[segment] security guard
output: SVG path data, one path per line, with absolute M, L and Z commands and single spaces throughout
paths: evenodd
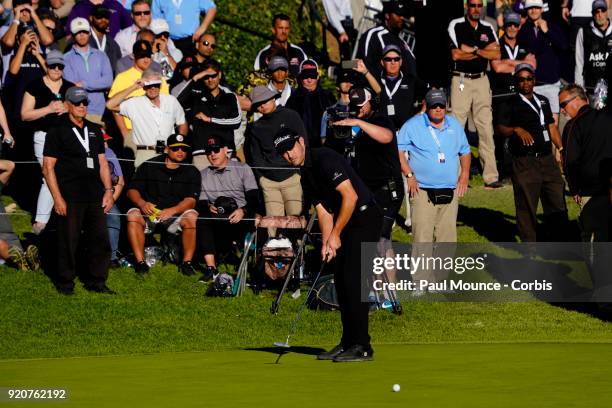
M 388 44 L 393 44 L 399 47 L 402 51 L 402 71 L 406 74 L 411 74 L 416 76 L 416 60 L 412 51 L 406 42 L 398 36 L 403 27 L 406 18 L 408 14 L 407 6 L 402 1 L 396 0 L 391 0 L 383 3 L 384 25 L 374 27 L 365 32 L 360 38 L 357 53 L 357 57 L 363 60 L 370 71 L 374 73 L 379 74 L 382 70 L 380 64 L 384 49 Z
M 361 266 L 361 242 L 377 242 L 380 234 L 382 214 L 375 202 L 373 195 L 349 164 L 341 155 L 326 147 L 307 150 L 303 136 L 289 130 L 280 134 L 274 140 L 275 149 L 292 165 L 301 167 L 302 182 L 305 189 L 313 199 L 322 235 L 322 256 L 324 261 L 330 261 L 335 258 L 337 263 L 334 276 L 343 326 L 342 342 L 331 350 L 317 356 L 321 360 L 332 360 L 336 362 L 363 361 L 372 360 L 373 356 L 368 329 L 369 304 L 360 300 L 362 295 L 360 274 Z
M 499 45 L 495 31 L 490 23 L 480 19 L 483 4 L 483 0 L 469 0 L 466 5 L 467 11 L 465 16 L 451 21 L 448 28 L 451 44 L 451 56 L 453 61 L 451 91 L 451 101 L 452 113 L 463 127 L 466 123 L 468 115 L 472 113 L 479 138 L 479 155 L 483 170 L 483 177 L 486 189 L 499 188 L 503 186 L 498 180 L 499 176 L 497 169 L 494 151 L 491 97 L 490 85 L 486 73 L 488 62 L 500 58 Z
M 575 82 L 579 85 L 585 88 L 588 94 L 592 95 L 599 80 L 603 78 L 606 72 L 607 60 L 612 50 L 612 28 L 608 15 L 608 8 L 606 0 L 595 0 L 592 5 L 592 21 L 588 28 L 580 28 L 577 35 L 575 57 Z
M 515 70 L 516 87 L 518 92 L 500 108 L 498 132 L 506 137 L 510 138 L 509 145 L 513 158 L 512 175 L 518 232 L 522 242 L 536 242 L 537 219 L 536 215 L 539 202 L 541 199 L 549 237 L 557 241 L 567 233 L 567 213 L 564 195 L 564 184 L 559 167 L 552 152 L 552 143 L 562 151 L 561 139 L 551 111 L 550 102 L 543 96 L 533 92 L 535 80 L 535 68 L 527 64 L 519 64 Z

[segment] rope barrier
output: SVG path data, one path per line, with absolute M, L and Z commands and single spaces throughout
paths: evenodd
M 22 210 L 20 210 L 24 212 L 11 212 L 13 213 L 5 212 L 0 212 L 0 216 L 33 216 L 29 213 Z M 198 217 L 195 219 L 199 220 L 224 221 L 228 221 L 228 218 L 216 217 Z M 127 217 L 129 213 L 112 213 L 108 212 L 107 215 L 115 215 Z M 256 218 L 245 218 L 247 217 L 241 219 L 241 221 L 256 221 Z M 169 217 L 169 220 L 176 219 L 180 218 L 180 216 Z M 148 218 L 149 216 L 141 214 L 141 218 Z M 52 215 L 52 212 L 47 214 L 37 214 L 40 215 Z

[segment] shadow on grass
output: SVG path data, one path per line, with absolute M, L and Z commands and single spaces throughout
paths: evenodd
M 274 347 L 247 348 L 243 349 L 249 351 L 257 351 L 280 355 L 283 355 L 289 353 L 293 353 L 307 355 L 311 355 L 315 356 L 325 351 L 325 349 L 319 347 L 297 346 L 292 346 L 288 348 L 285 348 L 273 346 Z
M 458 222 L 470 227 L 474 229 L 476 233 L 482 236 L 492 242 L 516 242 L 516 234 L 517 232 L 514 217 L 507 215 L 500 211 L 483 208 L 468 207 L 463 205 L 459 205 Z

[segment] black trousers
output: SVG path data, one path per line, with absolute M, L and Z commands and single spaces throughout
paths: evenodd
M 381 188 L 376 190 L 372 189 L 374 192 L 376 203 L 380 206 L 383 211 L 383 219 L 381 229 L 381 237 L 388 239 L 391 239 L 392 228 L 399 211 L 402 205 L 405 195 L 403 185 L 403 180 L 399 179 L 395 181 L 397 198 L 394 201 L 388 188 Z
M 512 179 L 516 212 L 516 218 L 519 235 L 523 242 L 534 242 L 538 240 L 537 233 L 537 220 L 536 216 L 539 200 L 542 202 L 549 240 L 554 241 L 565 241 L 568 226 L 567 211 L 564 196 L 564 182 L 553 154 L 542 157 L 522 156 L 513 158 L 513 170 Z
M 581 237 L 583 242 L 607 242 L 609 239 L 609 232 L 611 209 L 609 195 L 599 195 L 597 196 L 592 196 L 582 209 L 579 216 L 579 224 L 581 232 Z
M 178 39 L 173 39 L 173 42 L 176 47 L 182 52 L 185 57 L 190 56 L 194 56 L 196 52 L 195 45 L 193 41 L 191 36 L 187 37 L 185 37 Z
M 242 249 L 242 241 L 249 230 L 249 225 L 247 221 L 242 221 L 236 224 L 230 224 L 228 220 L 224 219 L 218 220 L 199 220 L 197 228 L 198 234 L 198 240 L 201 251 L 203 255 L 217 255 L 218 251 L 225 251 L 231 249 L 231 241 L 237 241 Z
M 340 310 L 343 329 L 341 343 L 345 349 L 357 344 L 367 347 L 370 347 L 370 338 L 368 330 L 368 322 L 369 304 L 362 301 L 362 292 L 366 287 L 366 280 L 361 278 L 361 242 L 371 242 L 375 243 L 379 240 L 383 215 L 381 209 L 376 206 L 371 206 L 361 213 L 357 208 L 341 235 L 341 246 L 337 254 L 334 277 Z
M 86 286 L 104 286 L 108 273 L 111 253 L 106 222 L 106 217 L 101 206 L 101 201 L 84 203 L 67 203 L 67 216 L 60 216 L 54 214 L 57 224 L 57 275 L 55 281 L 56 286 L 66 288 L 74 288 L 74 279 L 78 268 L 80 278 Z

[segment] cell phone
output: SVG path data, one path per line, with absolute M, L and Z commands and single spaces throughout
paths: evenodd
M 342 69 L 353 69 L 357 68 L 357 60 L 346 60 L 341 62 Z

